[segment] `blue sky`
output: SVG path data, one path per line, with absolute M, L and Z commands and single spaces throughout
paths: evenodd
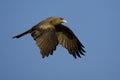
M 120 1 L 118 0 L 1 0 L 0 3 L 0 38 L 1 36 L 0 42 L 1 46 L 0 47 L 0 80 L 55 80 L 119 80 L 120 78 L 120 41 L 120 35 L 119 37 L 120 31 Z M 35 42 L 30 35 L 27 35 L 17 40 L 18 39 L 12 39 L 13 36 L 25 31 L 30 28 L 36 24 L 40 21 L 50 16 L 59 16 L 63 17 L 68 21 L 65 25 L 69 26 L 83 44 L 85 45 L 86 55 L 79 59 L 75 59 L 70 55 L 69 54 L 66 49 L 65 49 L 59 45 L 53 55 L 48 57 L 49 58 L 42 59 L 41 55 L 38 48 L 35 43 Z

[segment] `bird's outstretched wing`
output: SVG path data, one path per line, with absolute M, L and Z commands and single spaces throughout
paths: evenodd
M 74 56 L 74 58 L 77 58 L 76 55 L 79 57 L 82 57 L 79 55 L 84 55 L 85 50 L 83 49 L 84 47 L 80 41 L 79 41 L 75 35 L 68 27 L 61 24 L 57 25 L 55 27 L 58 39 L 59 43 L 60 44 L 68 50 L 70 54 Z
M 54 50 L 55 50 L 58 43 L 58 41 L 57 37 L 55 33 L 55 29 L 50 29 L 52 28 L 48 29 L 43 29 L 45 30 L 42 29 L 38 30 L 38 29 L 33 31 L 31 34 L 31 35 L 34 39 L 36 42 L 36 43 L 40 49 L 40 51 L 42 55 L 43 59 L 46 55 L 48 57 L 50 53 L 52 55 Z

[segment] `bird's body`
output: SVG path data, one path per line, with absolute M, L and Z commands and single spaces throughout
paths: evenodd
M 55 50 L 57 45 L 60 44 L 68 50 L 68 52 L 74 56 L 74 58 L 78 58 L 75 56 L 81 57 L 80 54 L 83 55 L 84 55 L 85 50 L 83 49 L 84 47 L 82 44 L 77 38 L 74 34 L 68 27 L 63 25 L 64 24 L 61 24 L 66 22 L 66 20 L 60 17 L 50 17 L 42 21 L 36 25 L 34 26 L 30 29 L 25 32 L 23 32 L 23 33 L 13 37 L 14 38 L 19 38 L 29 33 L 30 33 L 33 38 L 36 42 L 36 43 L 40 49 L 40 51 L 42 55 L 43 59 L 45 56 L 49 56 L 50 53 L 52 55 L 54 50 Z

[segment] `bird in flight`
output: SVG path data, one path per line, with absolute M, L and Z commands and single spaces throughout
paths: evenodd
M 14 38 L 19 38 L 25 35 L 30 33 L 33 38 L 36 42 L 36 43 L 40 50 L 40 52 L 42 56 L 42 58 L 47 57 L 50 55 L 52 55 L 54 50 L 56 50 L 56 47 L 59 43 L 60 44 L 65 48 L 66 48 L 71 55 L 73 55 L 74 58 L 81 57 L 82 54 L 83 56 L 85 52 L 83 44 L 79 41 L 75 34 L 73 33 L 71 29 L 61 23 L 65 23 L 67 22 L 64 18 L 58 17 L 52 16 L 54 17 L 50 17 L 38 23 L 38 24 L 34 26 L 30 29 L 18 35 L 13 37 Z

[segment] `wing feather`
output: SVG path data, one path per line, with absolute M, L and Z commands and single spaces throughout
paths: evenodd
M 60 44 L 68 50 L 68 52 L 74 56 L 74 58 L 78 58 L 75 56 L 82 57 L 79 55 L 84 55 L 85 50 L 83 49 L 84 47 L 82 44 L 75 35 L 68 27 L 61 24 L 57 25 L 55 27 L 58 39 L 59 44 Z
M 42 55 L 43 59 L 46 55 L 46 57 L 49 56 L 50 53 L 52 55 L 54 50 L 55 50 L 58 43 L 58 41 L 55 31 L 55 29 L 43 29 L 45 30 L 40 29 L 42 30 L 37 31 L 39 30 L 36 30 L 31 34 L 34 39 L 36 42 L 36 43 L 40 49 L 40 51 Z

